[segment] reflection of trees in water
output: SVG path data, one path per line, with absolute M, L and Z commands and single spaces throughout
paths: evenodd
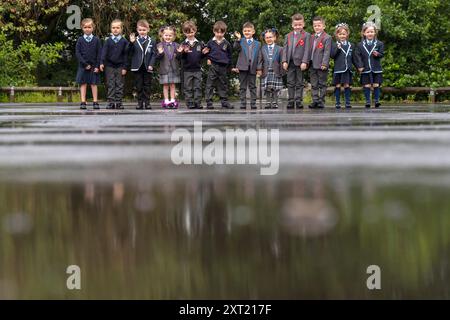
M 12 288 L 9 292 L 16 297 L 74 297 L 64 289 L 66 267 L 70 264 L 80 264 L 86 285 L 79 295 L 84 297 L 173 298 L 242 298 L 369 297 L 365 287 L 365 268 L 370 264 L 379 264 L 383 273 L 383 297 L 417 297 L 426 295 L 443 296 L 448 290 L 448 229 L 450 221 L 446 188 L 432 188 L 423 186 L 381 185 L 365 179 L 352 182 L 348 179 L 325 176 L 312 180 L 299 175 L 285 180 L 229 176 L 212 180 L 200 175 L 188 181 L 172 179 L 127 183 L 48 184 L 44 183 L 0 185 L 0 297 L 5 297 L 3 288 Z M 25 233 L 14 233 L 6 227 L 16 212 L 30 216 L 31 226 Z

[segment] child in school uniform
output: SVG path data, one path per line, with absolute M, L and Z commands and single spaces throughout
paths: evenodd
M 292 16 L 292 27 L 293 31 L 286 35 L 284 45 L 282 52 L 282 67 L 287 73 L 288 101 L 287 108 L 292 109 L 296 107 L 302 110 L 303 106 L 304 73 L 307 70 L 309 62 L 310 46 L 310 34 L 303 30 L 305 23 L 303 15 L 297 13 Z
M 336 102 L 335 106 L 337 109 L 341 108 L 340 98 L 341 92 L 341 87 L 344 87 L 345 107 L 347 108 L 351 108 L 351 86 L 353 82 L 352 79 L 353 75 L 352 68 L 353 63 L 356 67 L 356 56 L 354 53 L 354 45 L 348 41 L 349 35 L 350 33 L 348 25 L 344 23 L 341 23 L 336 26 L 335 31 L 336 42 L 332 42 L 331 52 L 331 56 L 334 60 L 333 81 L 333 85 L 336 87 L 334 93 Z
M 213 27 L 214 36 L 207 44 L 206 50 L 209 68 L 206 86 L 206 93 L 207 109 L 213 109 L 213 100 L 214 88 L 215 86 L 221 101 L 222 108 L 232 109 L 234 108 L 228 101 L 228 72 L 231 65 L 232 53 L 232 49 L 231 45 L 224 37 L 227 30 L 227 25 L 222 21 L 217 21 Z
M 315 34 L 311 36 L 310 42 L 311 48 L 310 61 L 310 77 L 312 92 L 312 104 L 308 107 L 312 109 L 325 107 L 325 100 L 327 85 L 327 81 L 332 39 L 325 31 L 325 22 L 324 18 L 318 16 L 313 19 L 313 27 Z
M 282 77 L 283 73 L 282 64 L 282 48 L 276 44 L 278 33 L 276 28 L 266 30 L 262 33 L 265 43 L 262 47 L 259 58 L 262 71 L 261 79 L 263 88 L 267 101 L 265 109 L 278 108 L 278 97 L 280 92 L 283 87 L 283 82 Z
M 197 40 L 195 36 L 197 31 L 197 27 L 193 21 L 187 21 L 182 25 L 183 32 L 186 37 L 185 41 L 182 44 L 183 49 L 181 58 L 182 62 L 184 93 L 188 109 L 202 109 L 201 101 L 202 95 L 202 75 L 201 66 L 205 55 L 202 50 L 206 47 L 204 42 Z
M 145 20 L 139 20 L 137 23 L 138 38 L 133 32 L 130 36 L 130 41 L 129 50 L 131 57 L 131 71 L 133 72 L 135 80 L 135 85 L 137 90 L 138 102 L 136 109 L 151 109 L 150 100 L 151 78 L 154 67 L 156 56 L 156 43 L 152 38 L 148 36 L 149 28 L 149 23 Z
M 257 72 L 260 76 L 261 65 L 259 63 L 258 59 L 261 47 L 260 42 L 254 39 L 255 30 L 254 25 L 250 22 L 244 23 L 242 32 L 244 36 L 244 39 L 239 32 L 235 32 L 236 39 L 233 45 L 233 49 L 239 52 L 238 58 L 236 66 L 232 71 L 239 74 L 240 90 L 241 109 L 246 109 L 247 102 L 246 95 L 248 87 L 250 91 L 250 103 L 251 109 L 256 109 L 256 101 L 257 97 L 256 86 L 256 80 Z
M 375 108 L 379 108 L 381 105 L 379 101 L 380 95 L 380 87 L 382 83 L 382 69 L 381 60 L 384 54 L 384 44 L 377 39 L 377 28 L 374 22 L 367 22 L 363 24 L 361 35 L 363 39 L 358 45 L 356 49 L 358 71 L 361 73 L 361 82 L 366 101 L 365 108 L 371 108 L 371 87 L 373 87 L 373 97 L 375 105 Z
M 122 101 L 124 93 L 124 78 L 127 72 L 128 49 L 129 43 L 126 39 L 122 37 L 123 24 L 121 20 L 116 19 L 111 22 L 111 36 L 106 41 L 103 47 L 101 58 L 100 71 L 105 71 L 106 82 L 107 86 L 107 96 L 108 104 L 107 109 L 123 109 Z
M 164 99 L 162 102 L 162 107 L 170 109 L 178 108 L 179 104 L 176 98 L 176 84 L 181 83 L 180 74 L 179 59 L 184 48 L 174 41 L 176 37 L 176 31 L 174 27 L 170 26 L 167 26 L 160 29 L 160 37 L 162 41 L 157 46 L 157 58 L 160 62 L 159 70 L 160 76 L 160 82 L 163 86 L 163 93 Z
M 77 40 L 76 47 L 76 56 L 78 60 L 78 68 L 76 81 L 80 86 L 81 104 L 79 109 L 87 109 L 86 97 L 87 89 L 87 85 L 91 86 L 93 101 L 93 109 L 100 109 L 98 101 L 98 90 L 97 86 L 100 82 L 99 73 L 101 50 L 102 48 L 100 39 L 92 34 L 95 28 L 95 25 L 92 18 L 86 18 L 81 21 L 81 26 L 84 34 Z

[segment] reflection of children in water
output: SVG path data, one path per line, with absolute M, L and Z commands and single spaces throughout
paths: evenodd
M 123 202 L 124 196 L 124 186 L 122 182 L 117 182 L 113 183 L 113 190 L 112 188 L 113 194 L 113 202 L 115 203 L 119 203 Z M 84 197 L 85 201 L 90 203 L 93 204 L 95 200 L 96 191 L 95 188 L 95 184 L 91 182 L 86 182 L 84 186 Z
M 287 232 L 295 235 L 306 236 L 319 236 L 331 231 L 337 222 L 337 217 L 335 209 L 327 199 L 326 190 L 323 179 L 320 177 L 311 181 L 307 181 L 300 179 L 293 183 L 293 194 L 290 199 L 286 200 L 282 207 L 282 225 Z

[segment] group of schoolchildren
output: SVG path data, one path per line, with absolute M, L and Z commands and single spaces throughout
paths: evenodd
M 87 109 L 86 96 L 87 86 L 91 85 L 93 100 L 93 108 L 99 110 L 97 86 L 100 82 L 99 73 L 105 72 L 107 93 L 108 109 L 123 109 L 124 78 L 129 68 L 134 75 L 138 103 L 136 109 L 151 109 L 150 100 L 151 80 L 158 62 L 159 81 L 163 86 L 162 108 L 173 109 L 179 108 L 179 103 L 176 99 L 176 84 L 183 83 L 187 109 L 202 109 L 202 60 L 207 59 L 208 70 L 205 93 L 206 109 L 213 109 L 214 89 L 220 99 L 222 108 L 234 109 L 228 100 L 228 75 L 230 71 L 239 74 L 240 92 L 240 109 L 247 109 L 247 88 L 250 93 L 250 109 L 256 109 L 257 92 L 256 87 L 256 76 L 261 77 L 261 84 L 266 97 L 265 109 L 278 108 L 278 98 L 283 85 L 283 76 L 286 75 L 288 94 L 287 109 L 303 108 L 304 73 L 309 70 L 312 98 L 309 108 L 324 108 L 330 58 L 334 59 L 333 80 L 336 108 L 341 108 L 341 88 L 344 87 L 345 107 L 351 109 L 351 89 L 354 65 L 361 75 L 361 81 L 366 102 L 365 107 L 370 109 L 372 91 L 375 108 L 380 107 L 380 88 L 382 81 L 381 59 L 384 53 L 384 44 L 377 39 L 377 29 L 374 23 L 368 22 L 363 25 L 361 33 L 362 39 L 356 46 L 348 41 L 350 31 L 348 25 L 344 23 L 338 24 L 335 29 L 335 42 L 325 31 L 325 19 L 316 16 L 313 20 L 314 35 L 304 31 L 304 16 L 295 13 L 292 17 L 292 31 L 286 35 L 283 48 L 277 44 L 278 33 L 275 27 L 262 32 L 263 44 L 254 38 L 255 30 L 253 23 L 245 22 L 242 33 L 234 32 L 234 44 L 225 39 L 227 25 L 222 21 L 217 21 L 213 27 L 214 37 L 205 44 L 196 38 L 197 27 L 193 21 L 183 23 L 182 30 L 186 38 L 182 43 L 176 43 L 176 29 L 170 25 L 159 29 L 160 43 L 149 37 L 149 22 L 140 19 L 137 23 L 137 35 L 131 34 L 128 42 L 122 34 L 123 26 L 122 20 L 114 20 L 111 24 L 111 35 L 102 46 L 101 40 L 93 35 L 95 25 L 91 18 L 83 19 L 81 26 L 84 34 L 78 40 L 76 46 L 76 55 L 79 61 L 77 81 L 80 85 L 81 101 L 81 109 Z M 237 64 L 232 64 L 232 50 L 238 51 Z

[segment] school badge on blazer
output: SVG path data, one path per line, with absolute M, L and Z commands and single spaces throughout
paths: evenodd
M 321 41 L 318 45 L 318 48 L 321 49 L 324 47 L 322 42 Z
M 304 40 L 302 39 L 300 39 L 299 44 L 300 46 L 304 46 Z
M 201 45 L 197 45 L 196 50 L 198 52 L 202 51 L 201 50 Z

